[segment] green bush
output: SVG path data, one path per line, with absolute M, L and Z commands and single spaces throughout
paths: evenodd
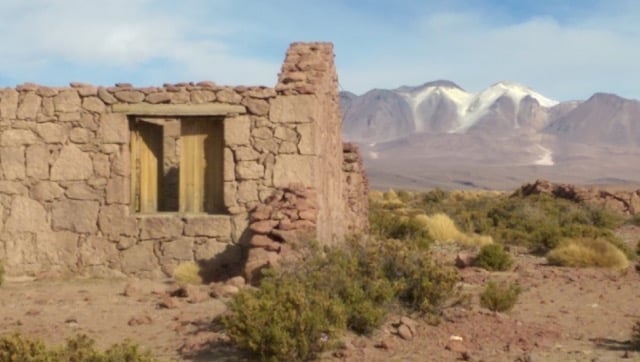
M 347 328 L 359 334 L 368 334 L 380 326 L 388 312 L 396 305 L 427 313 L 437 312 L 445 301 L 453 295 L 458 278 L 454 269 L 444 267 L 432 261 L 429 252 L 414 242 L 394 239 L 382 240 L 372 238 L 366 241 L 355 239 L 340 247 L 329 248 L 310 257 L 303 263 L 286 266 L 279 270 L 270 270 L 263 279 L 259 289 L 241 291 L 230 303 L 230 313 L 223 320 L 227 333 L 236 344 L 255 353 L 263 360 L 304 360 L 312 357 L 325 348 L 334 345 L 334 337 Z
M 330 295 L 318 290 L 309 290 L 299 278 L 290 275 L 277 278 L 268 276 L 264 278 L 259 289 L 255 291 L 244 291 L 236 295 L 230 305 L 231 314 L 222 319 L 227 333 L 236 344 L 257 354 L 263 360 L 306 360 L 324 348 L 328 338 L 334 337 L 335 333 L 344 328 L 346 324 L 346 311 L 343 305 L 335 302 Z
M 417 244 L 422 247 L 427 248 L 433 240 L 428 232 L 421 223 L 414 218 L 405 217 L 397 215 L 393 210 L 389 210 L 375 206 L 370 209 L 369 217 L 371 234 L 376 237 L 382 239 L 395 239 L 407 241 Z
M 489 281 L 484 290 L 480 295 L 480 302 L 481 306 L 495 312 L 504 312 L 512 309 L 517 301 L 518 297 L 521 292 L 520 286 L 516 284 L 511 284 L 505 283 L 499 284 L 494 281 Z
M 513 265 L 513 259 L 509 253 L 505 251 L 503 246 L 499 244 L 490 244 L 482 247 L 474 261 L 474 265 L 487 270 L 496 271 L 506 271 Z
M 103 352 L 96 349 L 94 340 L 86 336 L 81 334 L 67 340 L 64 346 L 47 347 L 41 340 L 26 338 L 18 334 L 13 334 L 0 337 L 0 362 L 14 362 L 18 361 L 31 362 L 123 362 L 150 362 L 157 361 L 151 355 L 149 351 L 141 351 L 139 347 L 127 340 L 123 343 L 112 345 L 110 348 Z

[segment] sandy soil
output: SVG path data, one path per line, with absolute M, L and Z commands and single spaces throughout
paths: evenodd
M 462 290 L 473 297 L 460 305 L 446 309 L 439 324 L 435 325 L 415 316 L 392 316 L 380 331 L 369 337 L 344 336 L 345 349 L 322 355 L 323 360 L 370 361 L 451 361 L 460 360 L 483 361 L 599 361 L 640 360 L 640 353 L 630 349 L 628 342 L 632 326 L 640 316 L 640 275 L 632 266 L 625 272 L 611 270 L 559 268 L 546 265 L 544 258 L 521 254 L 511 272 L 490 273 L 473 267 L 460 270 Z M 225 311 L 224 299 L 209 298 L 206 285 L 190 291 L 187 296 L 168 296 L 177 288 L 170 283 L 155 281 L 78 279 L 61 281 L 41 280 L 26 281 L 9 279 L 0 289 L 0 334 L 19 331 L 25 335 L 38 337 L 52 343 L 61 343 L 64 339 L 77 333 L 84 333 L 96 339 L 99 346 L 104 347 L 128 338 L 150 349 L 160 360 L 215 361 L 251 360 L 227 343 L 226 336 L 210 322 Z M 495 314 L 479 306 L 477 294 L 489 279 L 511 280 L 519 283 L 524 290 L 512 312 Z M 640 239 L 640 228 L 626 227 L 619 232 L 633 245 Z M 403 338 L 398 335 L 400 317 L 409 317 L 410 333 Z M 453 258 L 453 253 L 443 253 L 442 258 Z

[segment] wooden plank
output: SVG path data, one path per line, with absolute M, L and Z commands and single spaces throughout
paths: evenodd
M 148 123 L 138 123 L 136 126 L 139 133 L 138 151 L 139 167 L 139 194 L 140 204 L 139 211 L 142 213 L 150 213 L 158 211 L 158 200 L 161 189 L 162 161 L 162 127 Z
M 180 184 L 180 212 L 220 212 L 224 211 L 223 196 L 223 153 L 224 141 L 222 132 L 223 124 L 221 120 L 213 121 L 200 118 L 196 119 L 182 119 L 181 149 Z
M 129 115 L 148 116 L 222 116 L 230 114 L 242 114 L 247 112 L 244 106 L 219 103 L 199 104 L 149 104 L 145 103 L 133 104 L 128 104 L 123 103 L 112 105 L 112 111 L 116 113 L 125 113 Z

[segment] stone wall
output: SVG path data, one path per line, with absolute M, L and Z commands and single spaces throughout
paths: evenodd
M 332 45 L 327 43 L 295 43 L 289 48 L 277 87 L 223 87 L 210 82 L 167 84 L 161 87 L 135 88 L 128 83 L 103 88 L 77 82 L 63 88 L 46 87 L 30 84 L 0 90 L 0 257 L 9 275 L 53 275 L 82 273 L 96 275 L 126 274 L 153 277 L 169 275 L 177 264 L 186 261 L 197 261 L 208 266 L 217 278 L 233 273 L 244 260 L 252 234 L 248 227 L 250 213 L 260 205 L 271 202 L 293 185 L 310 191 L 310 202 L 315 211 L 311 236 L 326 243 L 342 239 L 345 233 L 342 165 L 343 161 L 337 88 Z M 223 184 L 224 211 L 215 213 L 162 212 L 137 214 L 133 209 L 132 163 L 142 162 L 131 157 L 131 125 L 140 117 L 155 117 L 178 120 L 188 117 L 204 117 L 213 122 L 223 122 L 224 137 Z
M 346 229 L 347 234 L 355 234 L 368 232 L 369 227 L 368 213 L 369 205 L 369 201 L 368 197 L 369 191 L 369 183 L 363 166 L 363 162 L 357 145 L 353 143 L 343 143 L 344 161 L 343 166 L 344 194 L 343 196 L 345 208 L 345 212 L 344 216 Z

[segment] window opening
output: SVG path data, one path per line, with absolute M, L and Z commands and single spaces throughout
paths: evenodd
M 212 117 L 155 118 L 147 117 L 135 117 L 131 123 L 131 177 L 132 207 L 134 212 L 143 213 L 168 212 L 195 213 L 221 213 L 225 211 L 223 199 L 223 181 L 224 143 L 222 118 Z

